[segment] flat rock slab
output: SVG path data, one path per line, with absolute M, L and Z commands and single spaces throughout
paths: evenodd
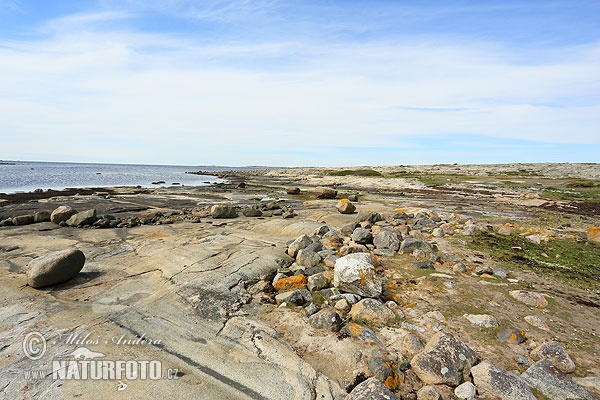
M 543 395 L 552 400 L 574 399 L 591 400 L 595 398 L 586 390 L 561 372 L 548 360 L 544 359 L 536 363 L 527 370 L 521 375 L 522 379 L 530 385 L 540 391 Z
M 470 369 L 475 384 L 480 395 L 488 396 L 491 398 L 496 398 L 502 400 L 537 400 L 523 379 L 518 376 L 507 371 L 487 361 L 484 361 Z

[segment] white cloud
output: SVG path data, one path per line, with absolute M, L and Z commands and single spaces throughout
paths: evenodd
M 37 42 L 0 42 L 0 130 L 3 143 L 12 148 L 28 148 L 31 154 L 47 154 L 46 159 L 67 143 L 83 149 L 96 148 L 153 163 L 152 157 L 179 152 L 160 162 L 194 163 L 209 159 L 216 163 L 261 163 L 260 151 L 283 152 L 314 152 L 336 146 L 355 147 L 401 146 L 413 136 L 463 133 L 543 142 L 600 144 L 600 45 L 568 49 L 569 58 L 559 62 L 554 55 L 551 62 L 519 63 L 513 60 L 522 57 L 505 48 L 477 43 L 442 44 L 434 42 L 319 45 L 314 42 L 276 41 L 255 44 L 237 43 L 202 43 L 180 36 L 100 28 L 103 24 L 130 18 L 127 13 L 114 12 L 76 15 L 55 20 L 44 27 L 52 34 Z M 232 154 L 216 154 L 214 149 L 229 148 Z M 434 109 L 451 109 L 442 113 Z

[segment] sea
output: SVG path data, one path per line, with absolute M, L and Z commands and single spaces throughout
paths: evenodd
M 211 175 L 186 174 L 186 172 L 195 172 L 199 171 L 214 172 L 236 169 L 240 170 L 253 168 L 240 168 L 209 166 L 136 165 L 122 164 L 63 163 L 58 162 L 0 161 L 0 193 L 7 193 L 29 192 L 39 189 L 62 190 L 68 188 L 101 187 L 133 186 L 150 187 L 166 187 L 174 185 L 197 186 L 202 186 L 225 181 Z M 165 182 L 159 184 L 155 182 Z

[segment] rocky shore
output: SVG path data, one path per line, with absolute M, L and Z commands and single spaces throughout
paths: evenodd
M 582 399 L 599 398 L 600 386 L 600 166 L 596 164 L 523 164 L 494 166 L 299 168 L 219 172 L 228 183 L 206 187 L 134 188 L 104 188 L 0 196 L 0 398 L 90 398 L 122 395 L 129 398 L 180 396 L 205 399 Z M 72 360 L 82 346 L 101 360 L 142 360 L 160 362 L 162 379 L 151 380 L 132 375 L 113 380 L 55 377 L 54 360 Z M 42 334 L 46 346 L 40 357 L 33 357 L 25 343 L 30 334 Z

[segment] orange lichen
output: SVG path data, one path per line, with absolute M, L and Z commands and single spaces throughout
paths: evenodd
M 593 226 L 587 229 L 587 240 L 591 242 L 599 242 L 600 244 L 600 227 L 596 226 Z
M 307 284 L 307 279 L 305 275 L 298 275 L 296 276 L 288 277 L 279 279 L 275 284 L 274 288 L 279 291 L 284 290 L 297 289 L 301 289 L 306 288 Z

